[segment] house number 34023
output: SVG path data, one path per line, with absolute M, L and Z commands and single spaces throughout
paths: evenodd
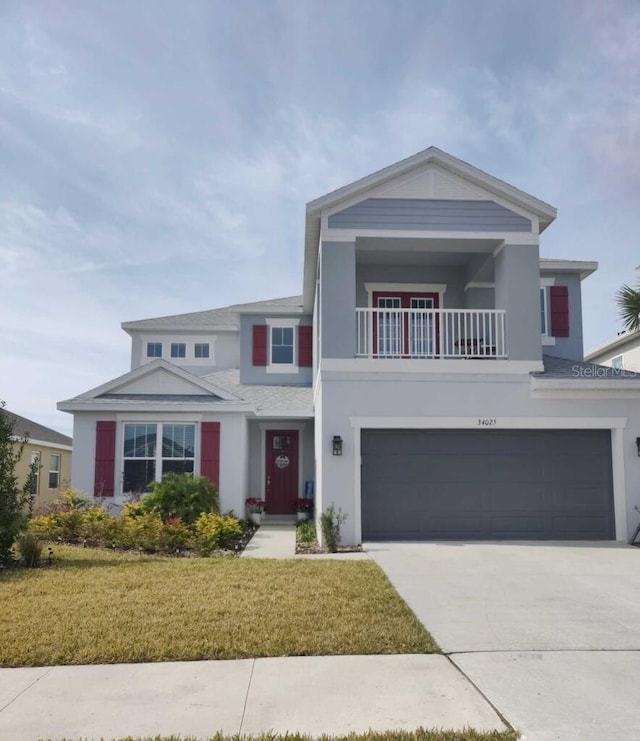
M 497 424 L 497 419 L 495 418 L 479 418 L 478 421 L 478 426 L 489 427 L 498 425 Z

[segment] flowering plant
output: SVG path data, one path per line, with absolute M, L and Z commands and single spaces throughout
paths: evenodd
M 313 499 L 309 498 L 298 498 L 296 504 L 297 508 L 297 512 L 308 513 L 312 512 L 314 504 Z
M 249 512 L 256 514 L 260 514 L 264 512 L 266 508 L 266 502 L 260 498 L 250 497 L 246 499 L 245 503 Z

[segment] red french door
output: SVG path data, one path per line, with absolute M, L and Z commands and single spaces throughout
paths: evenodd
M 266 510 L 267 514 L 294 514 L 296 510 L 299 483 L 298 458 L 298 430 L 267 430 L 265 437 L 265 490 Z
M 373 292 L 373 307 L 378 309 L 373 321 L 373 352 L 376 357 L 386 357 L 425 358 L 437 356 L 439 352 L 439 323 L 431 310 L 439 308 L 439 293 L 389 292 Z M 405 309 L 412 309 L 412 312 L 401 311 Z

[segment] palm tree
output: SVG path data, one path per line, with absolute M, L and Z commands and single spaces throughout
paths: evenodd
M 640 281 L 639 281 L 637 290 L 625 284 L 617 291 L 616 298 L 620 311 L 625 329 L 629 331 L 636 331 L 640 330 Z

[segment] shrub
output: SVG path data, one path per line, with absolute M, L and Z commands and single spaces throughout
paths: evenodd
M 174 553 L 186 550 L 192 546 L 193 538 L 193 534 L 187 525 L 178 518 L 173 518 L 164 524 L 160 536 L 160 540 L 159 544 L 162 551 L 168 553 Z
M 139 517 L 131 518 L 125 518 L 123 532 L 125 542 L 124 547 L 131 547 L 138 548 L 146 552 L 155 552 L 160 549 L 161 539 L 163 528 L 163 524 L 159 515 L 154 512 L 150 512 Z
M 105 537 L 105 524 L 108 519 L 111 519 L 107 513 L 101 508 L 93 507 L 81 513 L 81 519 L 80 532 L 81 538 L 91 545 L 100 545 L 104 543 Z
M 297 525 L 297 531 L 296 535 L 298 542 L 305 543 L 313 543 L 317 539 L 316 526 L 314 521 L 305 521 Z
M 324 544 L 330 552 L 336 552 L 340 541 L 340 528 L 342 524 L 346 519 L 347 515 L 343 514 L 340 509 L 336 512 L 333 502 L 320 516 L 320 521 Z
M 163 476 L 161 481 L 153 483 L 152 492 L 141 499 L 140 504 L 145 512 L 157 511 L 165 523 L 171 518 L 179 517 L 187 525 L 193 524 L 202 512 L 211 513 L 219 513 L 219 503 L 217 491 L 212 483 L 204 477 L 195 477 L 191 474 L 182 474 L 168 473 Z
M 32 532 L 26 532 L 17 539 L 17 549 L 26 568 L 37 568 L 40 562 L 43 546 L 41 542 L 36 537 Z
M 214 513 L 202 513 L 195 523 L 196 537 L 195 545 L 200 555 L 206 556 L 210 555 L 217 549 L 230 545 L 233 540 L 241 536 L 242 530 L 239 522 L 235 517 L 218 515 Z
M 28 531 L 32 533 L 36 538 L 47 541 L 53 541 L 61 539 L 61 528 L 54 514 L 50 514 L 32 518 L 29 523 L 28 527 Z

